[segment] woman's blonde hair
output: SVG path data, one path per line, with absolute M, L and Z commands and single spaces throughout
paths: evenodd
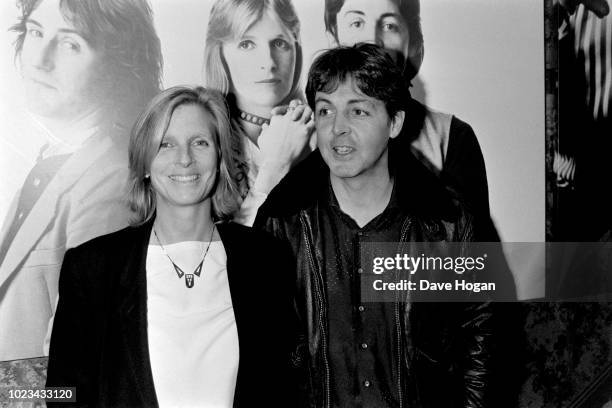
M 218 90 L 228 97 L 231 86 L 227 65 L 222 52 L 223 43 L 241 37 L 256 23 L 261 20 L 266 11 L 271 11 L 284 26 L 293 36 L 296 53 L 296 57 L 292 87 L 288 95 L 283 102 L 295 99 L 303 99 L 303 93 L 300 88 L 300 79 L 302 67 L 302 53 L 300 39 L 300 23 L 294 8 L 290 0 L 218 0 L 212 7 L 209 20 L 204 55 L 204 80 L 205 86 Z
M 241 146 L 238 138 L 230 126 L 227 106 L 223 97 L 219 92 L 201 87 L 176 86 L 165 90 L 155 96 L 148 106 L 141 114 L 132 128 L 129 145 L 129 169 L 128 202 L 135 215 L 131 225 L 140 225 L 152 218 L 156 208 L 156 200 L 149 176 L 151 164 L 158 152 L 160 144 L 166 132 L 175 109 L 182 105 L 192 104 L 202 107 L 212 118 L 215 131 L 214 135 L 218 158 L 218 174 L 212 198 L 212 214 L 215 221 L 228 220 L 239 207 L 240 193 L 234 176 L 238 173 L 236 157 L 241 157 Z

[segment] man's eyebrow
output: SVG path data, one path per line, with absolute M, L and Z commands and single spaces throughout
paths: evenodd
M 385 13 L 380 16 L 379 19 L 383 19 L 387 17 L 394 17 L 398 19 L 402 19 L 402 17 L 401 15 L 397 13 L 389 12 L 390 13 Z
M 37 21 L 33 19 L 29 18 L 26 20 L 26 24 L 29 23 L 36 25 L 40 27 L 42 27 L 42 24 L 41 24 Z
M 365 103 L 374 106 L 374 104 L 371 100 L 363 98 L 358 98 L 360 99 L 352 99 L 347 102 L 348 105 L 354 104 Z
M 57 32 L 74 34 L 81 36 L 82 37 L 84 36 L 78 31 L 74 29 L 65 27 L 66 28 L 60 28 Z M 33 24 L 39 27 L 43 28 L 43 25 L 34 19 L 29 18 L 26 20 L 26 24 Z
M 363 11 L 359 10 L 348 10 L 344 13 L 344 17 L 345 16 L 351 13 L 357 14 L 363 16 L 366 14 Z
M 330 103 L 331 105 L 331 103 L 327 98 L 323 97 L 315 97 L 315 104 L 321 102 Z

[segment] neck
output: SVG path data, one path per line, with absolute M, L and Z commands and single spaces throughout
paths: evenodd
M 238 120 L 240 123 L 243 130 L 246 135 L 254 144 L 258 146 L 257 142 L 262 130 L 262 127 L 249 122 L 238 118 Z
M 207 241 L 216 238 L 210 236 L 213 226 L 213 222 L 211 214 L 210 200 L 207 200 L 199 206 L 180 207 L 161 205 L 158 202 L 154 227 L 163 245 L 186 241 Z
M 60 138 L 64 137 L 69 137 L 69 135 L 78 134 L 94 128 L 100 124 L 100 112 L 96 109 L 91 109 L 69 119 L 61 118 L 44 117 L 34 115 L 37 121 L 45 128 L 55 136 Z M 68 139 L 64 142 L 70 142 Z
M 330 175 L 331 186 L 340 206 L 341 210 L 355 220 L 359 227 L 363 227 L 374 218 L 383 212 L 390 200 L 393 188 L 393 180 L 390 176 L 387 168 L 385 168 L 370 174 L 365 174 L 351 178 L 341 178 Z
M 236 105 L 239 110 L 249 114 L 252 114 L 268 119 L 271 117 L 271 111 L 274 106 L 268 106 L 244 103 L 237 99 L 236 101 Z M 245 120 L 243 120 L 238 117 L 237 120 L 239 121 L 247 136 L 251 141 L 257 145 L 257 140 L 262 131 L 262 127 Z

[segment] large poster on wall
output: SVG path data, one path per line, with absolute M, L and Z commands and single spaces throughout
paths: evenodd
M 410 86 L 406 99 L 421 108 L 422 118 L 407 116 L 404 123 L 418 123 L 418 131 L 404 149 L 416 157 L 434 174 L 449 179 L 475 212 L 492 216 L 491 236 L 506 242 L 544 242 L 544 135 L 543 5 L 527 0 L 508 2 L 434 0 L 425 2 L 300 0 L 252 1 L 224 0 L 161 0 L 115 1 L 23 0 L 0 5 L 1 44 L 0 79 L 2 130 L 0 134 L 0 222 L 0 360 L 5 361 L 46 356 L 57 301 L 60 270 L 66 251 L 94 238 L 129 226 L 131 214 L 125 200 L 128 181 L 128 140 L 136 118 L 157 92 L 178 85 L 199 85 L 220 90 L 227 98 L 233 120 L 244 132 L 243 148 L 247 164 L 259 172 L 245 171 L 244 179 L 248 186 L 260 185 L 263 173 L 284 154 L 257 142 L 274 114 L 284 115 L 298 103 L 306 104 L 305 86 L 312 61 L 327 49 L 364 42 L 382 46 L 403 69 Z M 508 247 L 506 254 L 519 299 L 542 297 L 542 272 L 529 269 L 541 264 L 542 252 L 532 247 Z M 317 143 L 309 111 L 303 108 L 303 151 L 290 160 L 301 160 Z M 265 196 L 245 195 L 245 201 L 254 207 L 243 206 L 238 218 L 250 225 Z M 428 132 L 437 138 L 421 137 Z

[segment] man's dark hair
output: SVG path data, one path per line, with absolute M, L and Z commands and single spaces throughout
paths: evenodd
M 360 43 L 350 47 L 339 47 L 327 50 L 316 58 L 310 68 L 306 90 L 306 95 L 309 106 L 315 110 L 315 96 L 317 92 L 332 93 L 350 77 L 362 93 L 368 96 L 384 102 L 389 117 L 393 118 L 397 112 L 406 110 L 405 102 L 408 98 L 409 92 L 407 84 L 401 70 L 389 55 L 385 53 L 383 49 L 373 44 Z
M 119 117 L 132 116 L 129 120 L 134 120 L 133 112 L 138 113 L 160 89 L 163 62 L 160 43 L 154 27 L 152 12 L 147 0 L 60 0 L 60 9 L 64 18 L 72 23 L 77 31 L 100 56 L 100 60 L 103 64 L 98 70 L 104 93 L 100 96 L 103 106 L 113 118 L 121 122 Z M 20 10 L 20 17 L 11 30 L 19 33 L 15 43 L 15 54 L 17 58 L 20 54 L 26 37 L 26 23 L 32 13 L 44 0 L 18 0 L 17 4 Z
M 424 55 L 424 43 L 420 19 L 420 0 L 392 0 L 397 6 L 409 30 L 410 41 L 408 55 L 404 56 L 406 58 L 404 70 L 404 74 L 407 80 L 411 80 L 419 71 Z M 332 34 L 338 42 L 337 15 L 345 3 L 345 0 L 325 0 L 324 20 L 326 31 Z

